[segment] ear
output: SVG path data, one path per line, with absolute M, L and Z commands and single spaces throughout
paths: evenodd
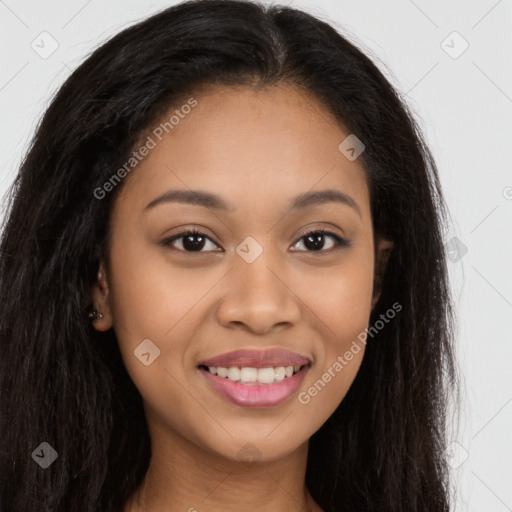
M 380 298 L 382 288 L 382 281 L 393 246 L 393 242 L 383 238 L 377 240 L 375 254 L 374 281 L 372 303 L 372 310 Z
M 92 325 L 95 330 L 102 332 L 109 330 L 113 325 L 110 303 L 109 285 L 104 263 L 102 261 L 97 276 L 97 281 L 93 284 L 92 294 L 94 309 L 103 315 L 101 319 L 99 318 L 92 322 Z

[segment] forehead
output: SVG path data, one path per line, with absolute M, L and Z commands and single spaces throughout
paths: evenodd
M 209 86 L 190 96 L 196 101 L 193 108 L 181 108 L 181 104 L 176 104 L 144 135 L 151 138 L 154 146 L 131 175 L 124 194 L 131 196 L 132 201 L 149 201 L 167 188 L 194 189 L 208 190 L 228 198 L 231 204 L 256 207 L 263 202 L 282 201 L 284 196 L 291 197 L 314 189 L 337 188 L 350 195 L 355 196 L 363 209 L 368 208 L 368 194 L 366 173 L 360 162 L 349 160 L 339 149 L 339 145 L 349 134 L 335 117 L 312 95 L 294 86 L 281 84 L 257 89 L 246 86 Z

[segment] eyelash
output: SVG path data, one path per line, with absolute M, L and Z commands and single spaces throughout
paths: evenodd
M 322 254 L 329 253 L 335 250 L 343 248 L 350 247 L 351 243 L 347 240 L 325 229 L 316 229 L 305 233 L 293 244 L 295 245 L 305 238 L 313 234 L 320 234 L 334 238 L 336 246 L 326 250 L 322 249 L 317 251 L 309 250 L 300 250 L 295 252 L 305 252 Z M 159 245 L 166 247 L 171 245 L 175 241 L 190 235 L 195 235 L 203 237 L 215 244 L 215 242 L 203 232 L 196 229 L 190 229 L 176 234 L 162 241 Z M 187 251 L 183 249 L 177 249 L 178 251 L 188 253 L 198 253 L 211 252 L 209 251 Z

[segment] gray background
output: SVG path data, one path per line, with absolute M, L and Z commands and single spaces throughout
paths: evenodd
M 335 23 L 338 29 L 361 47 L 403 94 L 417 115 L 436 158 L 453 221 L 446 235 L 453 289 L 459 320 L 457 341 L 460 366 L 464 375 L 462 416 L 459 429 L 454 431 L 449 449 L 455 485 L 457 511 L 486 512 L 504 512 L 512 509 L 511 461 L 512 449 L 512 373 L 509 368 L 512 360 L 512 277 L 509 264 L 512 260 L 512 156 L 509 150 L 512 140 L 512 0 L 434 1 L 419 0 L 359 1 L 312 0 L 280 2 L 302 8 Z M 123 28 L 175 2 L 170 1 L 112 0 L 108 3 L 97 0 L 49 1 L 0 0 L 0 38 L 2 61 L 0 76 L 1 131 L 0 136 L 0 193 L 2 197 L 12 180 L 35 127 L 55 91 L 78 64 L 100 43 Z M 52 44 L 59 46 L 50 56 L 40 55 L 52 49 Z

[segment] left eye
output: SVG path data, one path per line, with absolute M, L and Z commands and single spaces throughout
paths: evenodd
M 302 236 L 294 246 L 295 248 L 301 244 L 305 247 L 307 251 L 327 251 L 327 250 L 348 245 L 347 241 L 338 236 L 333 233 L 321 230 L 317 230 L 308 233 Z M 330 243 L 327 247 L 325 245 L 326 239 L 330 239 L 335 241 Z M 297 249 L 295 250 L 303 251 L 303 249 Z

